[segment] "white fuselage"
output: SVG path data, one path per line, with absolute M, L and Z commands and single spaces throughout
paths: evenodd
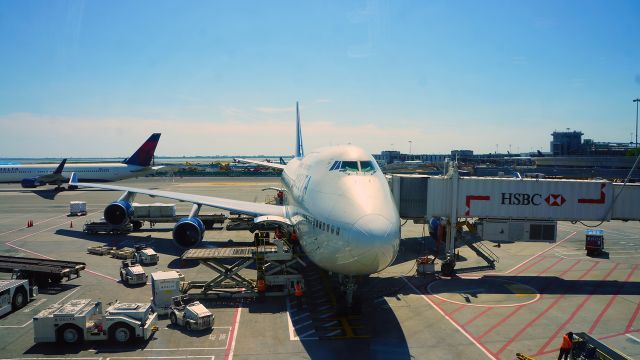
M 74 171 L 78 176 L 79 180 L 89 182 L 110 182 L 138 176 L 143 176 L 152 170 L 151 167 L 145 167 L 120 163 L 89 163 L 85 164 L 67 164 L 64 168 L 62 175 L 68 179 Z M 18 183 L 27 178 L 35 178 L 53 173 L 58 164 L 27 164 L 23 165 L 0 165 L 0 183 Z
M 302 247 L 312 261 L 326 270 L 347 275 L 361 275 L 375 273 L 389 266 L 394 260 L 398 252 L 400 237 L 400 219 L 388 185 L 384 176 L 372 156 L 360 148 L 350 145 L 328 147 L 307 154 L 302 158 L 294 158 L 285 167 L 282 177 L 286 189 L 285 202 L 287 217 L 292 221 Z M 346 170 L 337 168 L 338 161 L 347 162 L 353 167 Z M 370 166 L 366 169 L 352 166 L 356 161 Z

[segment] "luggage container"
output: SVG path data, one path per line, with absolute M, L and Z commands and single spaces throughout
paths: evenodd
M 69 214 L 72 216 L 82 216 L 87 214 L 86 206 L 86 202 L 82 201 L 71 201 L 70 204 L 70 210 Z
M 598 229 L 586 229 L 585 232 L 585 249 L 587 253 L 587 256 L 591 256 L 598 255 L 602 254 L 604 247 L 604 230 Z

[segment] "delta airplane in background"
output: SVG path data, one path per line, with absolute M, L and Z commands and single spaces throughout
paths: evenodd
M 25 188 L 33 188 L 47 184 L 54 184 L 59 185 L 67 182 L 73 172 L 78 178 L 85 181 L 98 182 L 108 182 L 146 175 L 148 173 L 162 168 L 162 166 L 151 166 L 152 161 L 161 133 L 153 133 L 132 156 L 119 163 L 97 163 L 75 164 L 65 166 L 66 159 L 56 168 L 56 164 L 33 164 L 11 165 L 0 165 L 0 183 L 20 183 Z
M 304 154 L 298 107 L 296 103 L 296 144 L 295 157 L 285 165 L 276 163 L 247 160 L 243 161 L 283 170 L 282 177 L 284 188 L 284 205 L 265 204 L 165 191 L 141 189 L 121 186 L 78 182 L 78 175 L 72 175 L 69 185 L 74 186 L 125 191 L 118 201 L 112 203 L 104 209 L 104 219 L 115 226 L 126 223 L 133 215 L 132 202 L 136 194 L 142 194 L 193 203 L 191 214 L 177 222 L 173 231 L 173 241 L 183 248 L 194 248 L 202 241 L 205 229 L 197 214 L 203 205 L 253 216 L 255 223 L 276 223 L 288 231 L 296 231 L 302 249 L 312 261 L 325 270 L 340 274 L 349 305 L 356 286 L 354 276 L 376 273 L 388 267 L 394 260 L 398 252 L 400 237 L 400 219 L 388 185 L 382 172 L 371 155 L 357 146 L 345 145 L 328 147 Z

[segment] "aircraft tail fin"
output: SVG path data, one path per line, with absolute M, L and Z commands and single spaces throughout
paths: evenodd
M 65 157 L 65 160 L 64 158 L 55 170 L 54 170 L 53 174 L 61 174 L 63 170 L 67 160 Z
M 304 157 L 304 153 L 303 146 L 301 129 L 300 120 L 299 109 L 298 102 L 296 102 L 296 150 L 295 154 L 296 158 L 299 158 Z
M 144 142 L 132 156 L 124 160 L 123 163 L 130 165 L 134 165 L 146 167 L 150 166 L 154 156 L 155 150 L 159 141 L 161 134 L 159 133 L 154 133 Z

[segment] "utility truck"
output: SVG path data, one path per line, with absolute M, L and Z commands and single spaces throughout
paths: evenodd
M 172 325 L 183 326 L 188 330 L 201 330 L 210 329 L 213 327 L 214 315 L 203 305 L 200 302 L 191 300 L 187 295 L 183 295 L 174 297 L 169 316 Z
M 50 342 L 59 342 L 65 344 L 79 344 L 86 340 L 109 340 L 119 344 L 131 343 L 135 340 L 148 340 L 158 330 L 156 314 L 149 303 L 122 303 L 116 302 L 103 311 L 102 301 L 93 301 L 89 299 L 76 299 L 63 305 L 55 304 L 42 311 L 33 318 L 34 338 L 35 343 Z
M 127 285 L 146 284 L 147 280 L 147 275 L 141 265 L 133 260 L 123 260 L 120 269 L 120 277 L 123 283 Z

